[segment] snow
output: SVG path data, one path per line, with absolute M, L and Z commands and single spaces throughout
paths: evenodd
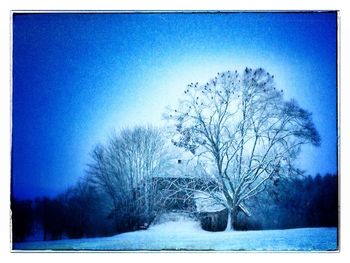
M 120 250 L 124 251 L 143 250 L 159 251 L 160 250 L 200 250 L 207 251 L 211 250 L 226 251 L 239 251 L 243 250 L 250 251 L 314 251 L 337 250 L 337 228 L 306 228 L 282 230 L 246 231 L 224 232 L 209 232 L 202 230 L 199 222 L 191 218 L 184 215 L 179 215 L 169 214 L 158 219 L 155 224 L 151 225 L 149 229 L 125 233 L 110 237 L 77 239 L 40 242 L 33 242 L 17 243 L 13 244 L 14 250 L 102 250 L 107 251 Z

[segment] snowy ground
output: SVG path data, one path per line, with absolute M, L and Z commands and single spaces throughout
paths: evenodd
M 127 251 L 134 250 L 149 250 L 153 251 L 166 250 L 202 250 L 207 251 L 212 250 L 225 251 L 229 250 L 238 251 L 311 251 L 337 250 L 337 228 L 309 228 L 282 230 L 248 231 L 224 232 L 209 232 L 202 230 L 198 222 L 188 218 L 178 216 L 174 222 L 174 217 L 170 220 L 159 220 L 156 224 L 151 226 L 148 230 L 144 230 L 120 234 L 112 237 L 77 239 L 41 242 L 36 242 L 14 243 L 14 250 L 102 250 L 106 251 L 117 250 Z

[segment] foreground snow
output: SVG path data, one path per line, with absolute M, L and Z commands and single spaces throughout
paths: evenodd
M 187 218 L 178 218 L 177 221 L 161 221 L 146 230 L 124 233 L 112 237 L 98 238 L 92 238 L 39 242 L 15 243 L 14 250 L 228 250 L 245 250 L 252 251 L 256 250 L 277 251 L 288 251 L 309 250 L 313 251 L 324 250 L 337 250 L 337 228 L 310 228 L 279 230 L 249 231 L 225 232 L 209 232 L 202 230 L 198 222 Z

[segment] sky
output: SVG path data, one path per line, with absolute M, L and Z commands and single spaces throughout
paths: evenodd
M 114 130 L 118 132 L 122 128 L 145 124 L 164 125 L 161 116 L 167 105 L 176 105 L 186 85 L 192 82 L 205 83 L 218 72 L 229 70 L 242 70 L 247 66 L 253 68 L 262 67 L 275 76 L 276 85 L 284 91 L 286 99 L 295 99 L 301 107 L 311 112 L 322 141 L 320 147 L 305 146 L 297 164 L 310 175 L 337 172 L 337 18 L 335 12 L 315 13 L 133 13 L 126 14 L 88 13 L 13 14 L 12 143 L 12 195 L 21 199 L 46 195 L 51 197 L 60 193 L 84 176 L 91 151 L 96 144 L 105 142 Z

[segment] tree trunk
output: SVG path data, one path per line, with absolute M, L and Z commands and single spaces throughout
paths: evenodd
M 147 224 L 149 224 L 150 216 L 150 195 L 149 190 L 150 192 L 149 184 L 148 180 L 150 179 L 146 178 L 145 179 L 145 213 L 146 217 L 145 219 Z
M 228 213 L 227 224 L 225 231 L 227 232 L 228 231 L 233 231 L 234 229 L 232 227 L 231 213 L 229 209 L 227 215 Z
M 228 212 L 227 225 L 225 231 L 233 231 L 237 230 L 237 222 L 238 212 L 237 208 L 231 208 L 233 209 L 229 209 Z
M 233 229 L 236 230 L 238 229 L 238 207 L 236 207 L 232 210 L 232 214 L 231 217 Z

